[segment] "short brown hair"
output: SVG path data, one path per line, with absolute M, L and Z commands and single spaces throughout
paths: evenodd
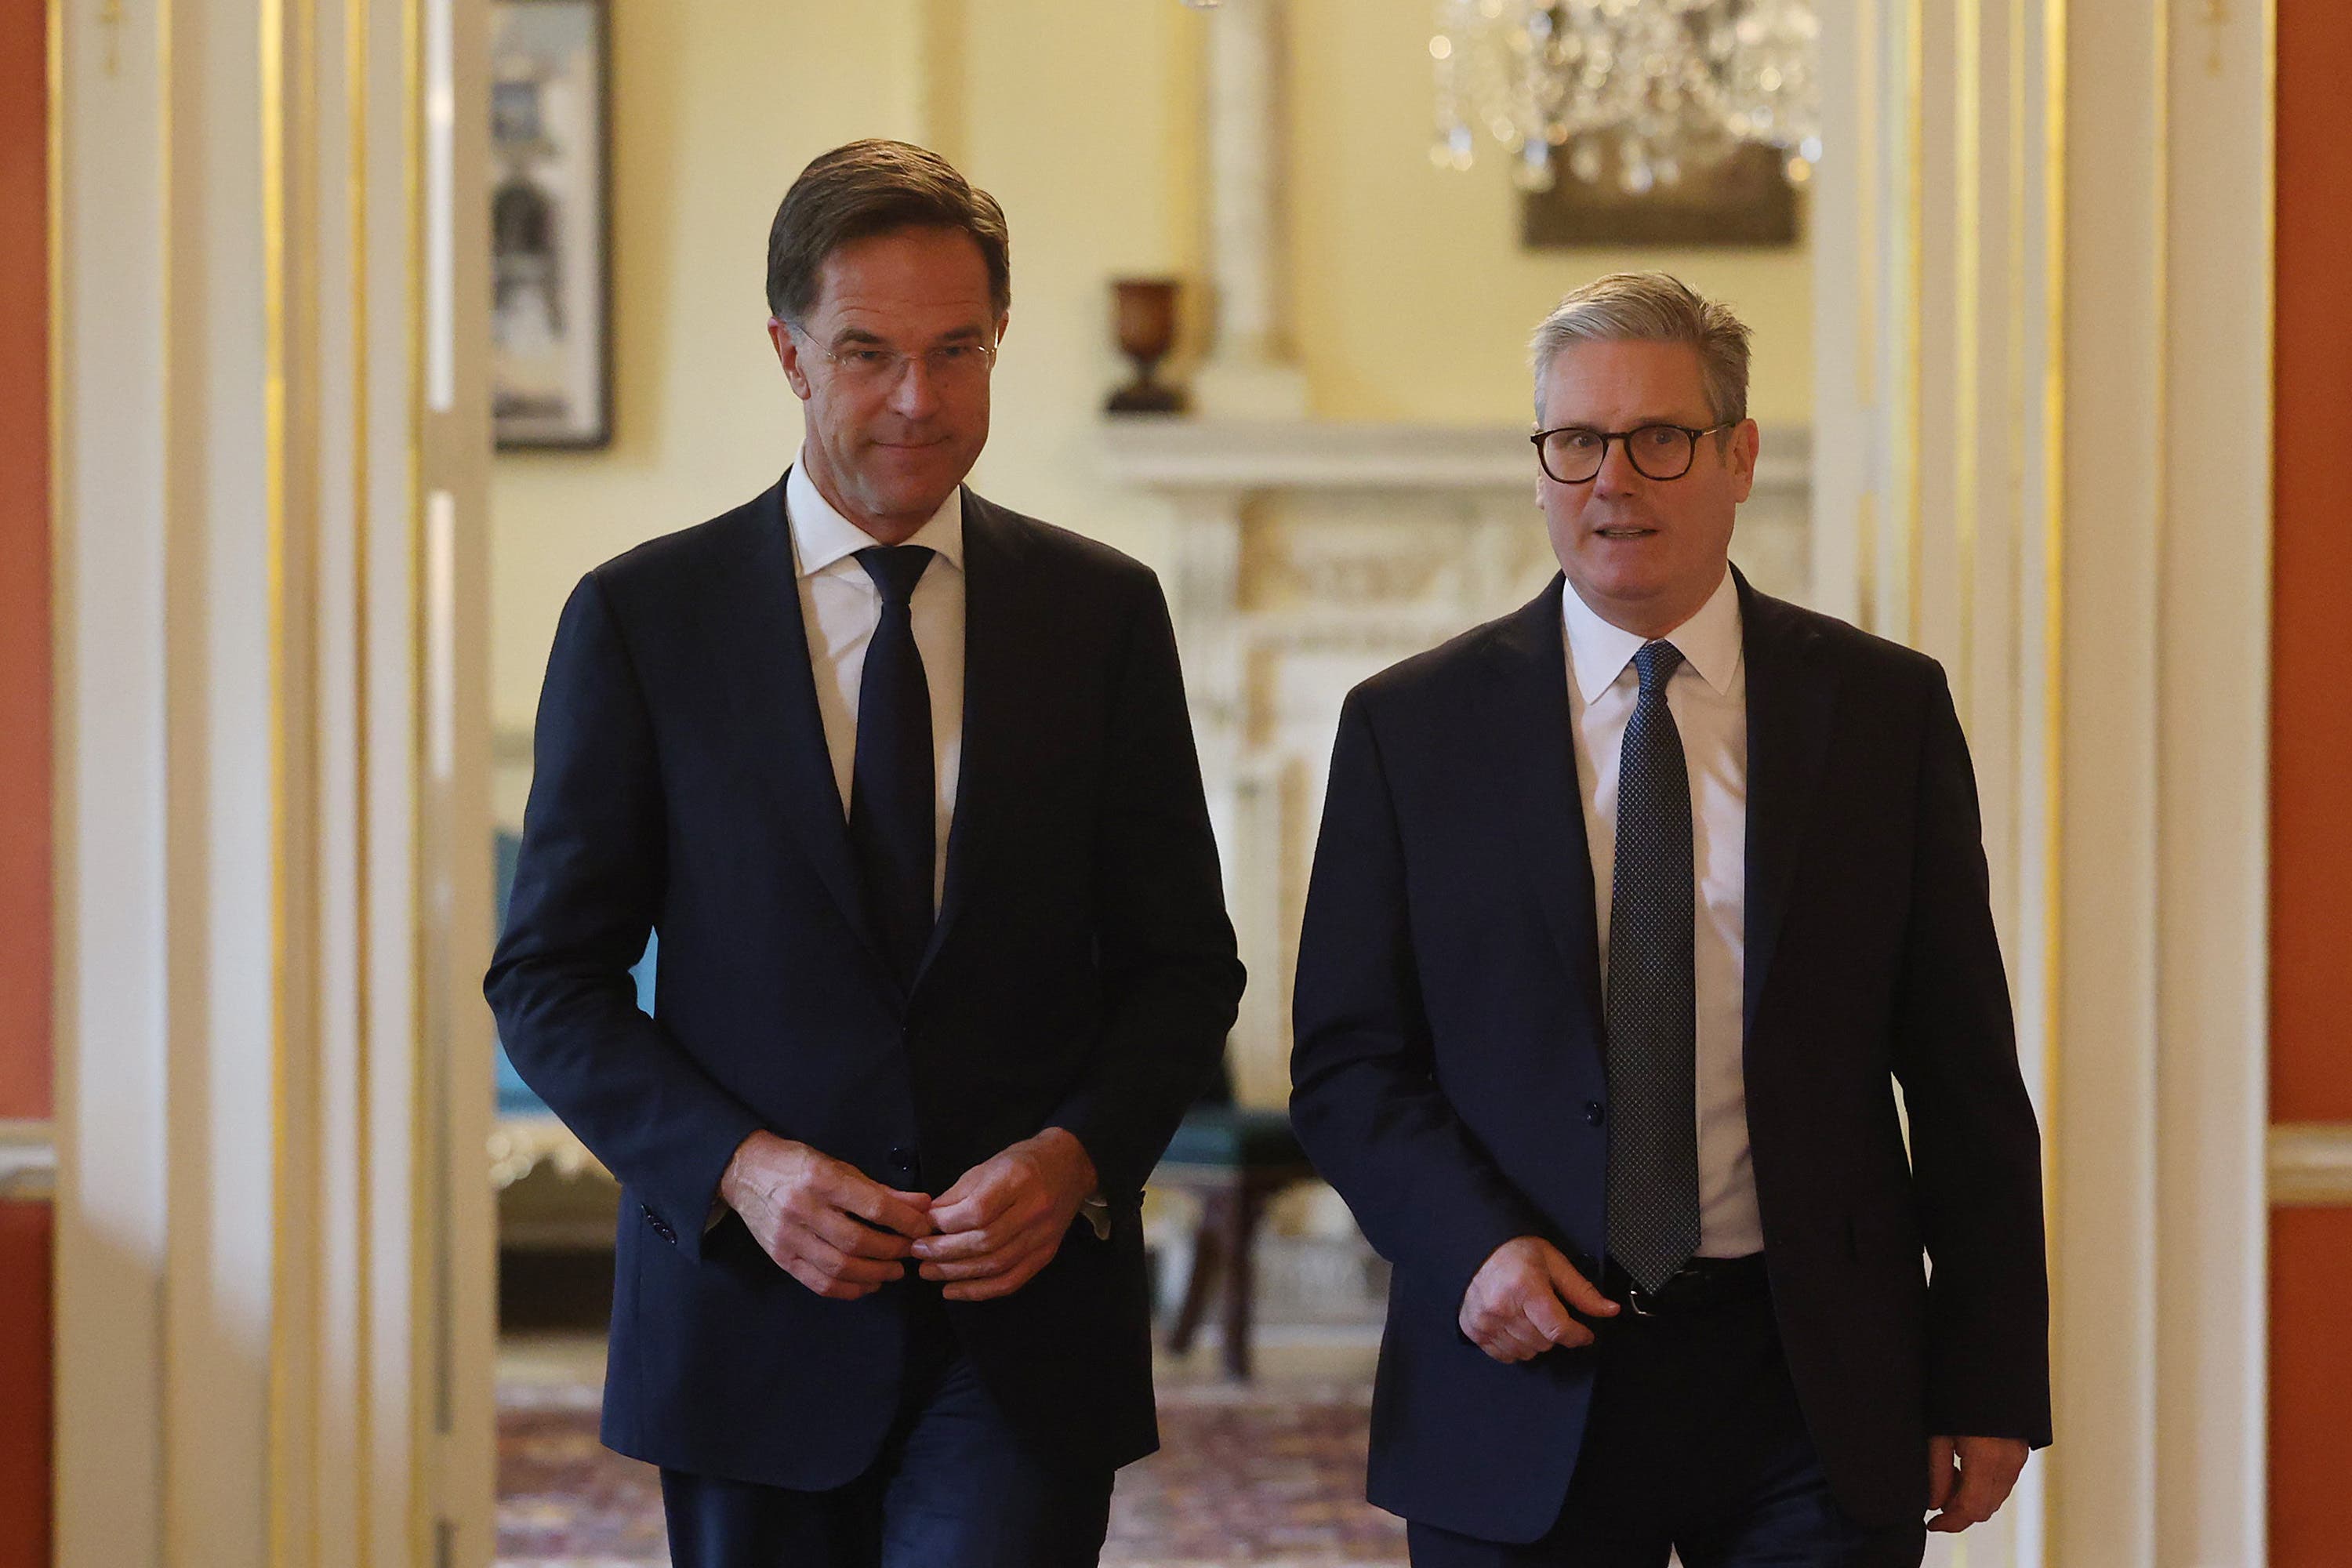
M 795 323 L 816 303 L 824 262 L 841 245 L 904 227 L 950 228 L 969 235 L 980 248 L 988 274 L 993 313 L 1001 317 L 1009 306 L 1009 236 L 1002 207 L 937 153 L 907 142 L 870 138 L 836 148 L 813 160 L 790 187 L 777 210 L 769 237 L 766 291 L 772 315 Z
M 1656 271 L 1605 275 L 1567 295 L 1538 328 L 1530 346 L 1539 406 L 1542 380 L 1553 358 L 1563 349 L 1580 342 L 1641 341 L 1685 343 L 1696 351 L 1713 419 L 1734 424 L 1746 418 L 1750 331 L 1726 304 L 1706 299 L 1669 274 Z

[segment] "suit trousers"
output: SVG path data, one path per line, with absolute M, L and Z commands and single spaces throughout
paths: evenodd
M 875 1462 L 851 1483 L 827 1491 L 799 1491 L 665 1468 L 661 1474 L 674 1568 L 1094 1568 L 1107 1534 L 1113 1471 L 1074 1472 L 1045 1464 L 1015 1435 L 952 1336 L 934 1285 L 912 1282 L 887 1289 L 910 1290 L 909 1350 L 898 1415 Z
M 1665 1568 L 1671 1550 L 1689 1568 L 1916 1568 L 1926 1550 L 1923 1522 L 1871 1529 L 1845 1516 L 1831 1494 L 1790 1382 L 1767 1294 L 1601 1322 L 1594 1346 L 1547 1353 L 1596 1357 L 1595 1383 L 1582 1444 L 1561 1513 L 1552 1529 L 1531 1544 L 1496 1543 L 1410 1521 L 1407 1534 L 1413 1568 Z

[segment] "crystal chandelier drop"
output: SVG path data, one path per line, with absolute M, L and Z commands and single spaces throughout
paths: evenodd
M 1686 171 L 1717 161 L 1743 143 L 1767 144 L 1785 153 L 1791 181 L 1806 180 L 1821 152 L 1816 16 L 1811 0 L 1438 0 L 1436 28 L 1429 47 L 1435 64 L 1436 137 L 1431 154 L 1441 166 L 1467 169 L 1481 130 L 1514 154 L 1514 177 L 1524 189 L 1549 189 L 1559 160 L 1587 184 L 1612 178 L 1633 195 L 1677 182 Z

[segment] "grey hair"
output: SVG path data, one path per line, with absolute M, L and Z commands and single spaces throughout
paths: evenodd
M 1542 382 L 1553 359 L 1564 349 L 1581 343 L 1600 342 L 1661 342 L 1688 344 L 1698 354 L 1705 391 L 1714 422 L 1731 425 L 1746 418 L 1750 331 L 1726 304 L 1705 299 L 1668 273 L 1652 271 L 1605 275 L 1567 294 L 1537 328 L 1530 343 L 1539 420 Z

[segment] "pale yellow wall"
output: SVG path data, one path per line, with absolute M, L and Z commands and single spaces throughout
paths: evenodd
M 528 729 L 562 599 L 583 571 L 643 539 L 703 520 L 769 484 L 797 448 L 800 416 L 762 335 L 761 255 L 769 219 L 788 182 L 816 152 L 863 135 L 905 136 L 937 145 L 1004 203 L 1013 226 L 1013 302 L 1012 327 L 995 377 L 992 438 L 972 480 L 985 494 L 1155 559 L 1161 554 L 1167 510 L 1157 500 L 1103 483 L 1092 443 L 1101 400 L 1126 373 L 1108 339 L 1108 279 L 1192 269 L 1198 259 L 1193 135 L 1200 32 L 1210 17 L 1169 0 L 898 0 L 854 7 L 724 0 L 614 0 L 616 444 L 605 454 L 501 454 L 494 473 L 494 723 L 507 735 Z M 501 815 L 513 818 L 520 800 L 502 788 Z
M 605 454 L 501 455 L 494 472 L 494 721 L 509 734 L 528 728 L 558 609 L 580 573 L 635 542 L 713 515 L 769 484 L 797 446 L 799 416 L 761 333 L 765 227 L 788 181 L 815 152 L 861 135 L 903 135 L 937 144 L 1005 204 L 1013 232 L 1014 310 L 996 378 L 993 435 L 973 480 L 989 496 L 1163 563 L 1170 519 L 1162 502 L 1105 481 L 1094 442 L 1100 401 L 1126 371 L 1109 342 L 1108 285 L 1113 276 L 1179 273 L 1189 280 L 1190 333 L 1202 331 L 1201 46 L 1218 16 L 1166 0 L 868 0 L 854 7 L 774 0 L 614 0 L 616 444 Z M 1427 157 L 1431 93 L 1427 0 L 1291 0 L 1293 101 L 1290 176 L 1297 344 L 1320 417 L 1519 423 L 1528 417 L 1524 340 L 1547 307 L 1575 282 L 1619 266 L 1665 265 L 1739 306 L 1758 330 L 1753 410 L 1763 420 L 1802 423 L 1810 408 L 1810 272 L 1804 252 L 1521 252 L 1512 188 L 1497 149 L 1466 174 L 1435 169 Z
M 493 721 L 502 732 L 528 729 L 562 601 L 583 571 L 641 541 L 712 517 L 771 484 L 798 444 L 800 416 L 764 335 L 764 247 L 769 221 L 788 183 L 817 152 L 860 136 L 919 133 L 918 0 L 862 0 L 856 6 L 727 0 L 612 0 L 615 444 L 601 454 L 501 454 L 494 464 L 492 489 Z
M 1424 0 L 1289 0 L 1293 61 L 1292 178 L 1298 342 L 1317 414 L 1332 418 L 1517 423 L 1531 416 L 1524 347 L 1534 325 L 1568 289 L 1606 271 L 1664 266 L 1702 291 L 1733 303 L 1755 331 L 1749 413 L 1766 423 L 1805 424 L 1811 410 L 1811 276 L 1806 249 L 1522 250 L 1517 244 L 1517 199 L 1502 148 L 1482 139 L 1472 171 L 1439 169 L 1427 155 L 1432 133 L 1431 5 Z
M 1166 0 L 971 0 L 961 11 L 961 167 L 1004 205 L 1013 231 L 1014 304 L 995 380 L 991 442 L 973 476 L 974 487 L 996 500 L 1108 542 L 1150 562 L 1164 559 L 1168 511 L 1158 499 L 1104 480 L 1097 449 L 1103 399 L 1130 374 L 1111 341 L 1110 279 L 1197 270 L 1196 74 L 1202 35 L 1214 16 Z

